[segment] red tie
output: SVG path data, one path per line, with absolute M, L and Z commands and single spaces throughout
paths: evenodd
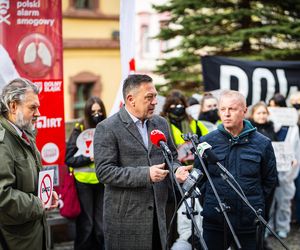
M 22 131 L 22 138 L 29 144 L 30 144 L 30 140 L 29 139 L 25 133 L 26 132 Z

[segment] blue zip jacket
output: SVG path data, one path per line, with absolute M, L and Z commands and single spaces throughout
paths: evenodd
M 277 178 L 276 161 L 271 141 L 266 137 L 256 131 L 249 121 L 244 120 L 244 128 L 239 136 L 234 137 L 224 129 L 223 123 L 219 125 L 218 129 L 201 138 L 200 142 L 207 142 L 212 146 L 212 150 L 217 156 L 221 164 L 230 172 L 241 187 L 248 199 L 250 203 L 256 210 L 261 209 L 264 217 L 266 202 L 277 184 Z M 224 181 L 220 175 L 221 171 L 217 165 L 208 162 L 206 165 L 210 175 L 222 202 L 224 202 L 230 207 L 228 214 L 230 220 L 235 230 L 240 233 L 247 232 L 253 232 L 256 228 L 255 220 L 256 216 L 237 195 L 231 187 Z M 203 209 L 202 213 L 203 217 L 203 229 L 224 230 L 224 221 L 222 212 L 218 212 L 216 208 L 219 208 L 217 200 L 207 179 L 202 182 L 201 188 L 203 197 Z M 202 169 L 199 159 L 195 159 L 195 167 Z

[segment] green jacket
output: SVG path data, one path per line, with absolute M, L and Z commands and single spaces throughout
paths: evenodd
M 39 153 L 35 145 L 35 139 L 33 135 L 27 134 L 31 142 L 31 147 L 20 137 L 15 129 L 4 117 L 0 115 L 0 230 L 9 248 L 12 249 L 40 250 L 45 249 L 46 243 L 43 239 L 43 234 L 47 235 L 45 231 L 45 215 L 41 200 L 37 197 L 38 175 L 42 167 Z M 1 242 L 0 247 L 1 250 Z

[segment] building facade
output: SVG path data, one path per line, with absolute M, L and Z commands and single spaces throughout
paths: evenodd
M 99 96 L 103 100 L 108 112 L 112 107 L 121 79 L 120 49 L 119 40 L 119 18 L 120 0 L 114 0 L 104 1 L 98 0 L 62 0 L 63 27 L 63 41 L 64 51 L 63 49 L 64 85 L 65 116 L 66 122 L 83 116 L 83 111 L 86 100 L 93 95 Z

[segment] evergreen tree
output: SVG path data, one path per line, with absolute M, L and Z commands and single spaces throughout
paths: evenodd
M 245 0 L 171 0 L 163 6 L 153 6 L 160 13 L 168 12 L 171 18 L 165 23 L 157 38 L 166 41 L 176 38 L 180 39 L 178 46 L 165 51 L 166 58 L 161 61 L 157 68 L 157 72 L 163 75 L 167 81 L 167 88 L 178 88 L 187 91 L 191 90 L 195 91 L 199 91 L 201 79 L 200 58 L 201 53 L 205 51 L 212 55 L 218 55 L 242 58 L 247 58 L 253 60 L 300 60 L 300 0 L 265 0 L 261 1 Z M 177 52 L 176 56 L 167 57 L 169 52 L 173 53 Z

